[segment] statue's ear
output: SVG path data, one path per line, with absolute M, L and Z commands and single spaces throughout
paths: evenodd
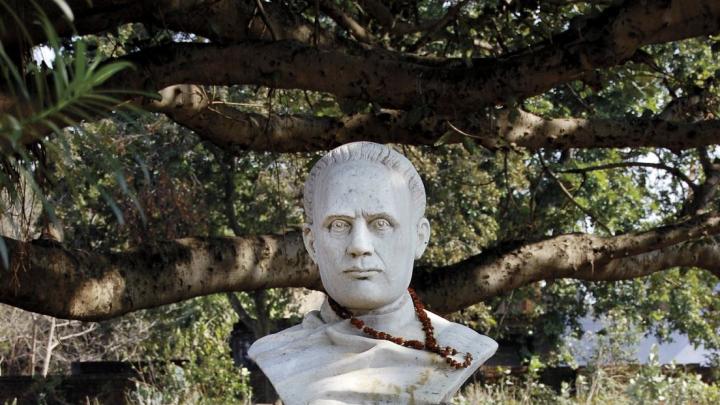
M 314 235 L 312 232 L 312 226 L 308 223 L 303 224 L 302 233 L 304 244 L 308 253 L 313 261 L 316 262 L 316 256 L 314 242 Z
M 416 244 L 415 259 L 419 259 L 423 254 L 428 244 L 430 236 L 430 225 L 428 220 L 423 217 L 419 222 L 417 226 L 417 237 Z

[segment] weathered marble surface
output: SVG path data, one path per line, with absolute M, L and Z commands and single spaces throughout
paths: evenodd
M 316 163 L 305 185 L 306 222 L 303 232 L 306 248 L 319 267 L 323 285 L 328 294 L 374 329 L 407 339 L 426 340 L 407 291 L 411 279 L 414 260 L 422 256 L 430 236 L 430 224 L 424 216 L 425 194 L 421 180 L 411 163 L 403 156 L 382 145 L 359 141 L 336 148 Z M 436 404 L 449 400 L 465 380 L 497 350 L 497 344 L 492 339 L 426 311 L 435 329 L 435 336 L 440 346 L 450 345 L 458 350 L 457 360 L 461 361 L 465 352 L 470 352 L 474 359 L 470 367 L 458 370 L 449 367 L 438 354 L 403 347 L 387 341 L 370 338 L 336 315 L 326 301 L 320 310 L 308 313 L 301 324 L 255 342 L 248 353 L 267 375 L 286 404 L 352 404 L 397 403 Z
M 450 322 L 426 310 L 436 330 L 436 337 L 440 345 L 450 345 L 462 352 L 470 351 L 475 360 L 469 368 L 457 370 L 451 368 L 436 354 L 403 347 L 387 341 L 373 339 L 364 335 L 345 320 L 339 319 L 325 302 L 320 310 L 308 313 L 301 324 L 262 339 L 252 346 L 250 355 L 260 365 L 286 404 L 410 404 L 438 404 L 449 400 L 465 380 L 497 350 L 495 341 L 464 326 Z M 370 324 L 397 326 L 385 329 L 413 330 L 420 329 L 409 296 L 403 296 L 398 303 L 382 311 L 369 313 L 359 318 Z

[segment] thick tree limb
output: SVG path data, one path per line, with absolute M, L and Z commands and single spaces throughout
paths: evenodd
M 629 234 L 607 238 L 581 234 L 564 235 L 523 246 L 497 258 L 477 256 L 431 274 L 420 283 L 421 296 L 436 312 L 447 313 L 464 308 L 480 301 L 537 281 L 567 278 L 594 281 L 616 281 L 645 276 L 657 271 L 677 266 L 697 266 L 710 271 L 720 278 L 720 245 L 715 238 L 687 243 L 685 241 L 720 233 L 720 214 L 700 216 L 680 224 L 656 229 L 638 234 Z
M 79 34 L 96 34 L 112 30 L 123 24 L 138 22 L 175 31 L 195 34 L 222 43 L 251 39 L 273 39 L 260 13 L 255 12 L 257 5 L 256 0 L 190 0 L 186 1 L 164 0 L 94 0 L 90 2 L 86 0 L 68 0 L 75 16 L 74 26 Z M 279 39 L 289 39 L 308 44 L 314 44 L 314 28 L 312 24 L 287 10 L 276 1 L 264 5 L 265 16 L 276 22 L 275 33 Z M 38 44 L 46 39 L 41 26 L 32 23 L 35 18 L 35 10 L 31 2 L 15 0 L 12 5 L 30 35 L 31 44 Z M 41 0 L 37 2 L 47 14 L 60 36 L 72 35 L 74 31 L 51 0 Z M 23 39 L 20 31 L 9 29 L 0 33 L 0 40 L 6 48 L 18 48 Z M 324 47 L 336 45 L 338 39 L 321 29 L 317 39 L 317 46 Z M 0 20 L 7 27 L 14 27 L 18 24 L 9 14 L 1 13 Z
M 299 115 L 267 115 L 244 112 L 224 104 L 213 104 L 198 86 L 172 86 L 162 91 L 163 100 L 146 106 L 152 110 L 164 113 L 180 124 L 194 130 L 198 135 L 222 148 L 236 152 L 241 150 L 291 152 L 326 150 L 347 142 L 363 140 L 385 143 L 389 142 L 412 145 L 433 145 L 442 139 L 442 143 L 456 143 L 462 141 L 463 135 L 459 134 L 442 137 L 455 127 L 460 127 L 479 144 L 491 150 L 507 147 L 523 147 L 533 150 L 544 148 L 556 149 L 610 147 L 661 147 L 678 150 L 720 143 L 720 120 L 691 123 L 674 123 L 651 119 L 627 118 L 617 120 L 569 118 L 563 119 L 546 119 L 524 111 L 502 111 L 491 117 L 486 114 L 467 114 L 456 120 L 433 113 L 426 114 L 393 110 L 382 110 L 377 113 L 360 113 L 337 118 Z
M 483 112 L 464 114 L 458 117 L 441 115 L 430 111 L 404 111 L 385 109 L 371 113 L 360 113 L 339 117 L 316 117 L 309 115 L 267 115 L 241 111 L 229 105 L 211 101 L 200 87 L 192 85 L 174 85 L 160 91 L 161 99 L 142 106 L 149 110 L 164 113 L 178 123 L 195 131 L 198 135 L 222 148 L 235 153 L 246 150 L 259 151 L 272 151 L 285 153 L 326 150 L 348 142 L 361 140 L 412 145 L 433 145 L 437 143 L 459 143 L 467 135 L 480 145 L 491 150 L 520 147 L 534 151 L 540 149 L 649 147 L 667 148 L 676 151 L 720 143 L 720 120 L 711 120 L 692 123 L 669 122 L 651 118 L 594 119 L 574 118 L 547 119 L 521 110 L 513 112 L 509 110 L 495 111 L 490 115 Z M 20 143 L 28 144 L 36 140 L 36 132 L 28 131 Z M 455 128 L 461 129 L 462 133 L 450 134 Z
M 294 233 L 283 236 L 269 236 L 207 239 L 189 238 L 146 246 L 130 252 L 101 254 L 91 252 L 66 250 L 55 244 L 38 242 L 23 243 L 5 237 L 11 256 L 11 270 L 0 269 L 0 302 L 32 311 L 69 319 L 97 320 L 111 318 L 137 309 L 172 303 L 196 296 L 219 292 L 298 286 L 319 287 L 319 277 L 316 269 L 306 254 L 300 235 Z
M 63 318 L 91 320 L 107 319 L 140 309 L 158 306 L 205 294 L 242 290 L 248 291 L 276 287 L 299 287 L 320 288 L 318 271 L 306 254 L 299 232 L 280 236 L 221 238 L 191 238 L 145 246 L 129 252 L 104 254 L 66 249 L 47 242 L 24 243 L 5 238 L 11 257 L 11 270 L 4 270 L 0 279 L 0 302 L 33 311 Z M 720 214 L 707 214 L 679 224 L 640 233 L 603 238 L 582 234 L 571 234 L 525 245 L 500 256 L 480 255 L 430 273 L 420 272 L 415 282 L 429 306 L 441 313 L 452 312 L 480 301 L 542 279 L 570 278 L 611 281 L 637 277 L 674 266 L 700 266 L 720 275 L 720 245 L 712 239 L 701 240 L 707 236 L 720 233 Z M 695 242 L 683 245 L 689 239 Z
M 598 16 L 584 21 L 583 27 L 572 27 L 548 41 L 497 59 L 475 61 L 469 68 L 464 60 L 446 60 L 444 67 L 433 68 L 409 62 L 406 56 L 382 50 L 370 50 L 353 54 L 341 51 L 324 51 L 305 45 L 313 32 L 308 24 L 291 32 L 278 34 L 279 38 L 291 39 L 296 42 L 249 42 L 225 46 L 214 44 L 175 44 L 140 52 L 129 58 L 139 64 L 136 72 L 122 75 L 123 88 L 154 90 L 178 83 L 212 84 L 256 84 L 282 88 L 296 88 L 330 92 L 340 97 L 372 100 L 385 107 L 408 109 L 421 106 L 447 112 L 462 111 L 484 105 L 512 103 L 516 100 L 541 93 L 559 84 L 574 80 L 586 72 L 623 63 L 642 45 L 720 32 L 720 3 L 708 0 L 667 1 L 656 0 L 644 2 L 629 1 L 625 5 L 608 8 Z M 246 10 L 229 1 L 210 2 L 198 0 L 187 3 L 167 1 L 169 9 L 150 8 L 160 22 L 184 31 L 215 37 L 238 39 L 269 37 L 261 17 L 253 19 L 244 33 L 227 34 L 251 17 L 253 8 Z M 117 0 L 123 7 L 138 6 L 146 16 L 148 4 Z M 95 10 L 79 4 L 78 15 Z M 222 24 L 212 22 L 215 17 L 222 18 Z M 244 7 L 254 6 L 254 1 L 247 1 Z M 687 29 L 689 20 L 697 23 Z M 88 22 L 93 30 L 101 29 Z
M 211 102 L 203 90 L 197 86 L 169 86 L 161 91 L 162 100 L 153 102 L 145 106 L 149 110 L 164 113 L 180 124 L 194 130 L 203 138 L 215 144 L 224 150 L 237 152 L 247 150 L 259 151 L 294 152 L 326 150 L 341 144 L 358 140 L 372 140 L 383 143 L 395 142 L 413 144 L 432 144 L 439 138 L 438 134 L 445 126 L 443 120 L 433 120 L 409 126 L 407 113 L 391 110 L 382 111 L 378 114 L 355 114 L 340 118 L 324 117 L 316 117 L 309 115 L 266 115 L 241 111 L 229 105 Z
M 139 52 L 128 57 L 137 64 L 138 70 L 121 73 L 110 86 L 131 90 L 152 91 L 179 83 L 218 84 L 254 84 L 280 88 L 296 88 L 329 92 L 343 98 L 370 100 L 382 106 L 405 109 L 411 117 L 422 111 L 433 111 L 443 118 L 475 112 L 483 106 L 512 103 L 521 98 L 541 93 L 554 86 L 574 79 L 595 68 L 611 66 L 628 59 L 639 46 L 656 41 L 661 32 L 671 31 L 661 40 L 671 40 L 720 31 L 720 3 L 700 0 L 675 2 L 657 1 L 629 2 L 624 6 L 609 8 L 597 17 L 585 21 L 582 27 L 572 27 L 549 41 L 497 59 L 474 61 L 470 67 L 462 60 L 447 59 L 433 62 L 383 50 L 356 50 L 351 53 L 344 50 L 323 50 L 294 41 L 248 41 L 230 45 L 208 44 L 172 44 Z M 593 127 L 585 129 L 583 120 L 547 121 L 535 116 L 521 114 L 520 121 L 498 119 L 498 128 L 481 123 L 475 130 L 470 126 L 462 127 L 469 132 L 491 128 L 490 133 L 479 134 L 480 143 L 489 148 L 500 147 L 513 143 L 535 149 L 541 147 L 598 147 L 605 141 L 609 146 L 645 144 L 654 130 L 674 130 L 674 123 L 641 128 L 635 124 L 631 138 L 616 139 L 613 145 L 610 141 L 618 131 L 614 122 L 607 122 L 595 121 Z M 230 13 L 224 1 L 209 3 L 199 0 L 193 2 L 169 2 L 186 5 L 174 12 L 166 10 L 161 19 L 167 24 L 175 16 L 199 15 L 197 22 L 182 21 L 177 23 L 192 32 L 215 26 L 207 23 L 206 13 L 219 16 Z M 684 135 L 672 137 L 679 146 L 705 144 L 709 142 L 693 142 L 694 129 Z M 232 34 L 232 38 L 262 38 L 261 30 L 268 31 L 258 17 L 258 32 L 252 35 Z M 680 29 L 685 22 L 698 19 L 705 21 L 691 29 Z M 311 28 L 306 26 L 305 38 L 282 34 L 278 36 L 307 41 Z M 14 102 L 0 93 L 2 106 L 13 106 Z M 416 125 L 416 119 L 402 121 Z
M 328 92 L 340 97 L 373 101 L 384 107 L 410 110 L 421 107 L 444 113 L 474 110 L 481 106 L 512 103 L 519 99 L 539 94 L 559 84 L 573 80 L 592 70 L 616 65 L 629 59 L 640 46 L 651 42 L 657 33 L 696 17 L 693 12 L 705 12 L 704 35 L 720 32 L 720 3 L 711 1 L 669 2 L 668 1 L 628 2 L 628 6 L 608 9 L 598 17 L 588 20 L 582 29 L 571 29 L 555 36 L 552 41 L 497 59 L 475 61 L 469 68 L 464 60 L 449 60 L 441 67 L 410 62 L 404 55 L 375 50 L 357 51 L 352 54 L 342 51 L 319 49 L 292 41 L 260 42 L 246 42 L 223 46 L 214 44 L 173 44 L 139 52 L 129 57 L 139 67 L 135 72 L 123 72 L 115 83 L 131 89 L 157 89 L 180 83 L 229 85 L 236 84 L 252 84 L 280 88 L 293 88 Z M 674 39 L 686 38 L 687 30 L 676 30 Z M 681 7 L 687 7 L 687 13 L 679 13 Z

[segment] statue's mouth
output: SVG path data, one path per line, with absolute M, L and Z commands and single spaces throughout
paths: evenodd
M 382 272 L 382 269 L 372 268 L 365 268 L 354 267 L 347 269 L 342 272 L 353 278 L 358 279 L 367 279 L 373 276 Z

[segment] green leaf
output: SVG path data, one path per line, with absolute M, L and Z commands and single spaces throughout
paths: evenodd
M 117 73 L 123 70 L 128 68 L 132 68 L 134 66 L 129 62 L 120 61 L 122 62 L 114 62 L 110 64 L 102 66 L 98 71 L 93 74 L 90 83 L 95 86 L 97 86 L 103 83 L 111 77 Z
M 463 148 L 471 154 L 475 154 L 477 152 L 478 148 L 474 140 L 468 137 L 462 137 L 462 142 Z
M 434 146 L 438 146 L 446 144 L 456 135 L 456 132 L 452 130 L 448 130 L 440 137 L 437 140 L 434 144 Z
M 104 189 L 105 188 L 100 188 L 100 193 L 103 198 L 110 207 L 119 225 L 125 225 L 124 217 L 122 211 L 119 207 L 115 201 Z
M 514 124 L 520 116 L 519 110 L 515 108 L 513 108 L 509 110 L 508 115 L 508 119 L 511 124 Z
M 422 106 L 417 106 L 409 110 L 405 116 L 404 122 L 408 126 L 413 126 L 420 122 L 426 113 L 426 107 Z
M 0 236 L 0 258 L 2 259 L 2 263 L 5 270 L 9 270 L 10 265 L 9 264 L 9 252 L 4 237 Z
M 59 7 L 65 16 L 68 20 L 72 21 L 74 20 L 74 16 L 72 11 L 70 7 L 65 0 L 53 0 L 55 4 Z

